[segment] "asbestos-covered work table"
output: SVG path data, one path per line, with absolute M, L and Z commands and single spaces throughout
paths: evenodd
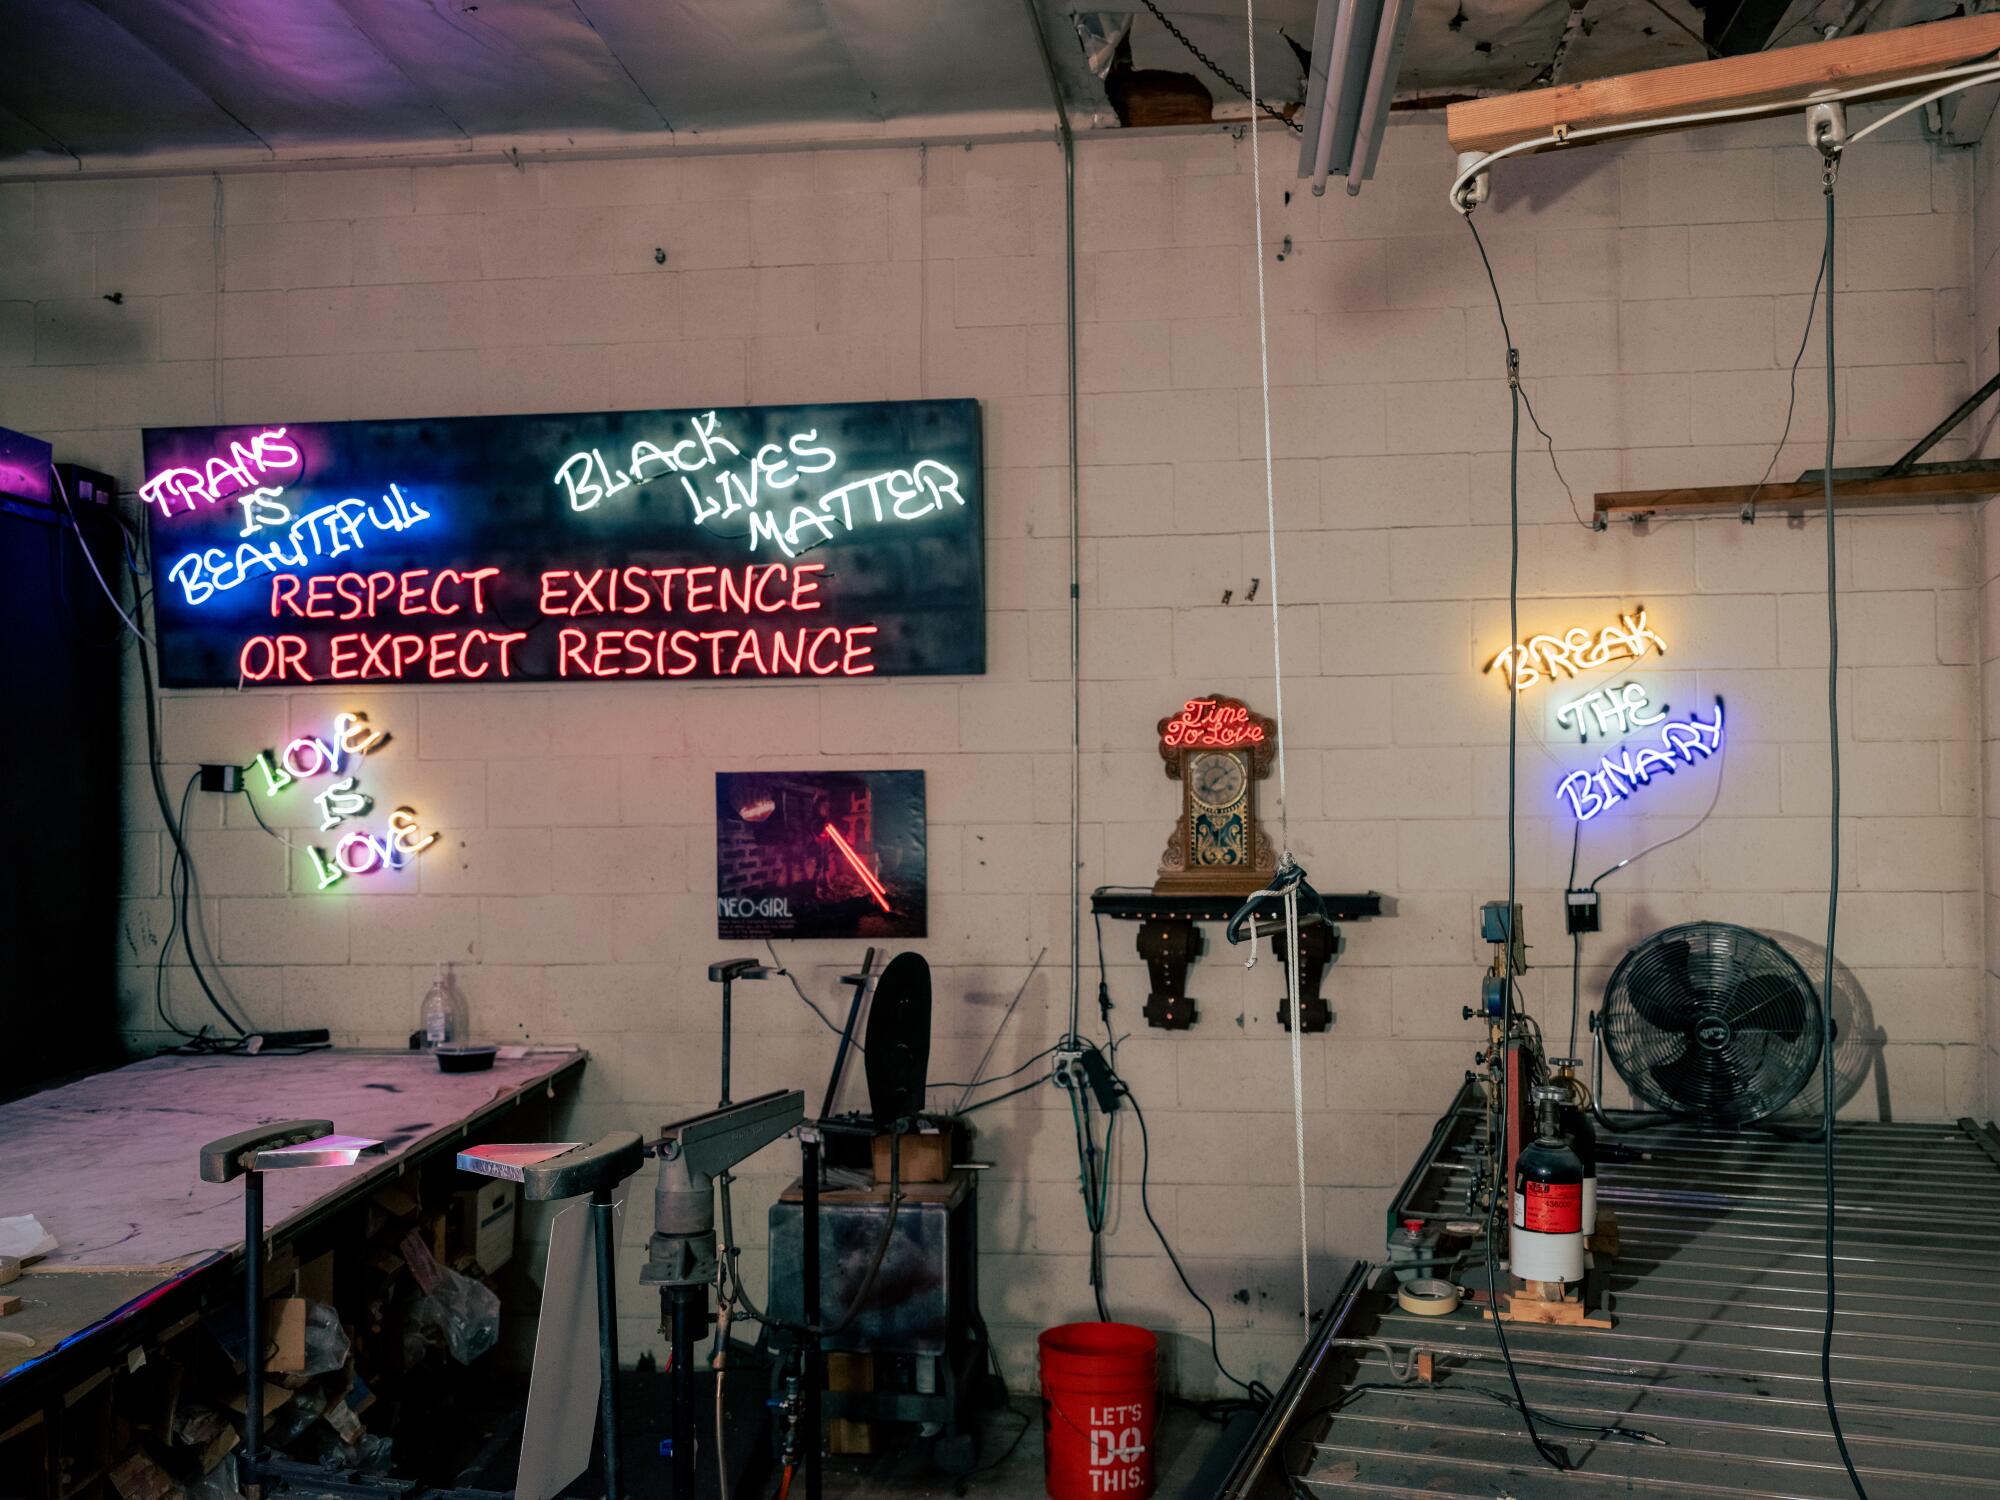
M 196 1167 L 203 1144 L 258 1124 L 294 1118 L 328 1118 L 342 1132 L 382 1140 L 387 1152 L 352 1170 L 273 1173 L 267 1187 L 266 1221 L 274 1248 L 382 1186 L 386 1180 L 483 1130 L 510 1134 L 509 1114 L 575 1080 L 586 1059 L 581 1051 L 551 1049 L 499 1060 L 490 1071 L 445 1075 L 426 1054 L 379 1051 L 324 1051 L 289 1057 L 159 1057 L 0 1106 L 0 1218 L 32 1214 L 59 1244 L 4 1290 L 22 1298 L 22 1308 L 0 1326 L 0 1433 L 58 1392 L 113 1361 L 133 1358 L 150 1332 L 225 1290 L 242 1253 L 243 1207 L 239 1185 L 201 1183 Z
M 1633 1158 L 1599 1162 L 1599 1204 L 1617 1217 L 1620 1251 L 1608 1269 L 1612 1329 L 1509 1323 L 1508 1338 L 1523 1391 L 1538 1416 L 1634 1433 L 1614 1437 L 1543 1423 L 1543 1437 L 1566 1451 L 1575 1471 L 1561 1474 L 1539 1461 L 1522 1428 L 1491 1325 L 1471 1306 L 1445 1317 L 1417 1317 L 1398 1308 L 1394 1278 L 1385 1267 L 1359 1266 L 1317 1329 L 1223 1495 L 1230 1500 L 1358 1495 L 1452 1497 L 1724 1496 L 1833 1500 L 1853 1494 L 1829 1431 L 1818 1378 L 1824 1298 L 1822 1154 L 1818 1142 L 1768 1133 L 1676 1125 L 1615 1137 Z M 1990 1124 L 1855 1123 L 1840 1127 L 1834 1388 L 1849 1446 L 1872 1500 L 2000 1497 L 2000 1145 Z M 1449 1113 L 1398 1204 L 1463 1215 L 1465 1169 Z M 1433 1350 L 1433 1382 L 1396 1378 L 1414 1348 Z M 1461 1264 L 1454 1279 L 1477 1289 L 1484 1271 Z

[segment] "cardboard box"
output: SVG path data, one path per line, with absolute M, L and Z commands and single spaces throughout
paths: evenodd
M 273 1374 L 296 1374 L 304 1372 L 306 1355 L 307 1304 L 303 1298 L 289 1297 L 269 1301 L 266 1305 L 266 1332 L 271 1346 L 265 1368 Z
M 518 1184 L 492 1179 L 475 1188 L 462 1190 L 454 1194 L 455 1238 L 465 1252 L 470 1254 L 484 1272 L 492 1274 L 512 1259 L 518 1218 L 517 1208 Z

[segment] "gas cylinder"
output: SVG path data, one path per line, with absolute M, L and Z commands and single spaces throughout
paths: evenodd
M 1583 1186 L 1583 1163 L 1564 1138 L 1559 1121 L 1560 1106 L 1568 1091 L 1558 1087 L 1538 1087 L 1532 1092 L 1537 1116 L 1536 1136 L 1516 1157 L 1509 1244 L 1511 1273 L 1524 1280 L 1547 1282 L 1579 1282 L 1584 1273 Z
M 1580 1089 L 1575 1085 L 1576 1071 L 1580 1065 L 1577 1059 L 1554 1059 L 1553 1064 L 1557 1071 L 1558 1085 L 1566 1091 L 1558 1112 L 1558 1126 L 1583 1165 L 1583 1228 L 1586 1238 L 1596 1232 L 1597 1208 L 1596 1136 L 1589 1112 L 1579 1101 Z

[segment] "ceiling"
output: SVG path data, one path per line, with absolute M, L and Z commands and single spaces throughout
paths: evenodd
M 1238 96 L 1144 9 L 1102 11 L 1061 0 L 14 0 L 4 8 L 11 60 L 0 83 L 0 175 L 373 156 L 532 153 L 830 139 L 902 139 L 1047 128 L 1049 97 L 1026 6 L 1033 3 L 1055 56 L 1067 101 L 1080 124 L 1116 129 L 1119 118 L 1087 60 L 1073 12 L 1083 9 L 1113 31 L 1130 16 L 1130 65 L 1196 75 L 1221 104 Z M 1407 99 L 1569 81 L 1810 39 L 1813 28 L 1854 14 L 1871 30 L 1955 11 L 1952 0 L 1710 0 L 1707 14 L 1683 0 L 1416 0 L 1398 91 Z M 1277 103 L 1303 99 L 1303 70 L 1291 44 L 1312 41 L 1315 0 L 1257 0 L 1257 63 L 1261 92 Z M 1242 0 L 1155 0 L 1192 43 L 1239 80 L 1249 77 Z

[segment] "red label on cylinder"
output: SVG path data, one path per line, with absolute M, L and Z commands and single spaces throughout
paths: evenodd
M 1519 1215 L 1517 1226 L 1533 1232 L 1549 1234 L 1580 1233 L 1582 1228 L 1582 1187 L 1580 1183 L 1549 1183 L 1530 1179 L 1523 1182 L 1516 1200 Z

